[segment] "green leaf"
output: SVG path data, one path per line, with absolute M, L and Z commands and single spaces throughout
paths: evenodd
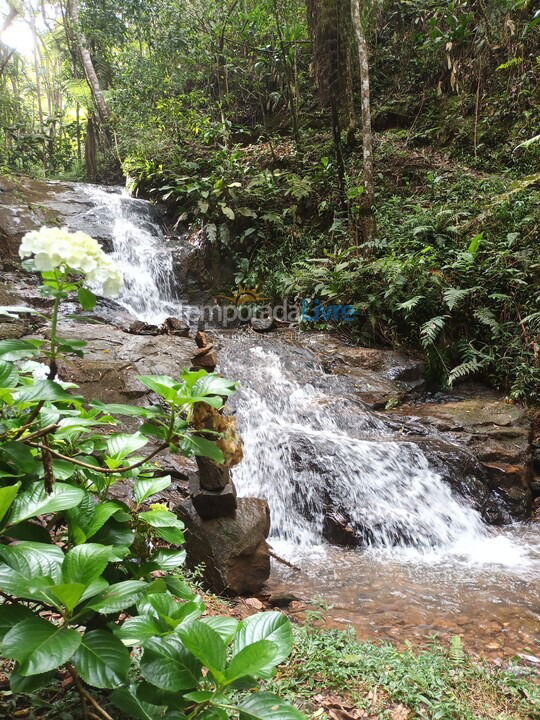
M 190 435 L 185 437 L 182 444 L 182 448 L 186 454 L 207 457 L 217 463 L 223 463 L 225 458 L 222 451 L 214 442 L 202 437 L 194 435 Z
M 208 668 L 217 681 L 220 683 L 225 679 L 224 670 L 226 662 L 226 648 L 225 644 L 218 633 L 208 625 L 196 620 L 187 626 L 179 628 L 178 633 L 185 647 Z
M 174 514 L 166 510 L 156 509 L 144 512 L 138 514 L 139 519 L 156 529 L 158 536 L 170 543 L 181 545 L 184 541 L 184 537 L 183 533 L 184 525 Z
M 138 645 L 142 646 L 149 640 L 154 637 L 162 634 L 162 630 L 154 618 L 147 616 L 135 616 L 137 617 L 128 618 L 120 627 L 116 627 L 114 631 L 116 636 L 127 646 Z
M 17 666 L 10 674 L 10 688 L 13 693 L 33 693 L 45 687 L 49 686 L 54 676 L 54 672 L 50 671 L 45 673 L 38 674 L 27 677 L 22 676 L 18 670 Z
M 16 570 L 6 565 L 0 565 L 0 587 L 4 592 L 17 597 L 39 601 L 54 604 L 47 593 L 53 581 L 49 577 L 38 576 L 29 578 Z
M 14 625 L 23 620 L 33 618 L 34 614 L 30 609 L 22 605 L 14 604 L 8 604 L 4 603 L 0 605 L 0 642 L 5 635 Z
M 129 580 L 110 585 L 103 594 L 91 603 L 87 607 L 103 614 L 113 613 L 124 609 L 135 603 L 140 596 L 147 590 L 148 585 L 145 581 L 135 580 Z
M 52 595 L 55 600 L 69 612 L 72 612 L 78 603 L 82 600 L 83 594 L 86 588 L 85 584 L 81 583 L 62 583 L 50 587 L 48 593 Z
M 92 292 L 86 288 L 82 287 L 78 291 L 77 296 L 83 310 L 85 311 L 89 311 L 93 310 L 96 304 L 97 299 L 93 292 Z
M 141 673 L 146 680 L 159 688 L 172 692 L 196 688 L 201 678 L 201 665 L 197 660 L 180 642 L 175 636 L 156 638 L 150 641 L 145 648 L 140 664 Z
M 0 355 L 4 361 L 13 361 L 33 356 L 33 355 L 37 354 L 42 341 L 32 340 L 16 340 L 9 339 L 0 341 Z
M 170 549 L 159 549 L 151 559 L 154 562 L 163 570 L 174 570 L 182 566 L 185 562 L 187 552 Z
M 305 720 L 305 716 L 288 703 L 272 693 L 262 692 L 256 692 L 251 695 L 238 706 L 241 720 Z
M 17 397 L 18 402 L 64 401 L 72 402 L 77 402 L 77 398 L 66 390 L 56 382 L 49 380 L 44 380 L 35 383 L 18 392 Z
M 111 695 L 111 699 L 115 706 L 119 708 L 124 713 L 136 720 L 163 720 L 163 715 L 162 708 L 139 700 L 135 694 L 131 689 L 121 688 L 114 691 Z
M 272 611 L 255 614 L 242 621 L 236 635 L 233 646 L 233 651 L 235 655 L 251 644 L 263 639 L 269 640 L 277 645 L 277 653 L 275 659 L 266 669 L 270 674 L 274 666 L 284 661 L 290 653 L 293 645 L 293 637 L 291 623 L 285 615 L 279 612 Z
M 0 361 L 0 388 L 12 388 L 16 386 L 18 381 L 18 376 L 17 367 L 13 363 L 4 361 Z
M 81 643 L 81 635 L 75 630 L 58 627 L 37 616 L 17 623 L 5 636 L 0 646 L 0 652 L 5 656 L 16 660 L 20 665 L 19 671 L 22 676 L 27 676 L 47 672 L 65 664 L 72 656 Z
M 129 455 L 139 449 L 145 446 L 148 442 L 148 438 L 147 438 L 138 432 L 131 434 L 126 434 L 122 433 L 110 436 L 107 440 L 107 454 L 117 461 L 121 461 Z
M 233 382 L 213 373 L 209 373 L 198 379 L 194 384 L 192 390 L 192 395 L 205 396 L 212 395 L 219 396 L 223 396 L 227 397 L 231 395 L 236 391 L 237 383 Z
M 103 630 L 94 630 L 85 634 L 80 645 L 73 658 L 73 662 L 79 674 L 84 681 L 93 687 L 113 689 L 120 686 L 126 682 L 130 665 L 130 655 L 126 647 L 110 632 Z
M 200 621 L 208 625 L 219 634 L 226 645 L 230 643 L 236 633 L 239 623 L 235 618 L 222 616 L 210 616 L 202 618 Z
M 87 585 L 102 574 L 109 562 L 112 548 L 107 546 L 94 543 L 87 543 L 75 547 L 68 552 L 65 557 L 62 570 L 65 582 L 70 583 L 83 583 Z
M 109 582 L 103 577 L 99 577 L 91 582 L 86 588 L 80 600 L 82 602 L 103 592 L 109 586 Z
M 0 488 L 0 524 L 7 512 L 11 506 L 21 486 L 21 482 L 20 481 L 12 485 Z
M 8 520 L 8 525 L 12 525 L 36 516 L 60 511 L 75 507 L 81 502 L 84 496 L 83 490 L 68 484 L 56 483 L 50 495 L 46 493 L 43 483 L 38 481 L 30 484 L 26 490 L 18 495 L 13 502 Z
M 163 477 L 147 478 L 137 478 L 134 484 L 134 496 L 136 501 L 139 505 L 144 502 L 148 498 L 166 488 L 171 484 L 171 480 L 170 476 L 161 476 Z
M 9 566 L 29 579 L 38 576 L 50 577 L 55 582 L 59 580 L 61 576 L 60 568 L 64 559 L 64 555 L 61 549 L 55 545 L 42 543 L 24 541 L 13 545 L 0 545 L 0 556 Z
M 247 676 L 258 676 L 261 670 L 265 674 L 269 666 L 274 666 L 278 663 L 279 653 L 279 648 L 275 643 L 268 640 L 260 640 L 245 647 L 233 657 L 225 672 L 227 685 L 242 677 Z
M 146 408 L 133 405 L 121 404 L 105 404 L 97 401 L 93 401 L 91 406 L 98 408 L 103 412 L 112 415 L 122 415 L 136 417 L 152 418 L 160 415 L 161 411 L 156 407 L 150 407 Z
M 157 394 L 165 399 L 168 403 L 173 403 L 180 387 L 179 383 L 168 376 L 161 376 L 157 375 L 153 376 L 147 375 L 149 376 L 137 376 L 137 379 L 144 385 Z

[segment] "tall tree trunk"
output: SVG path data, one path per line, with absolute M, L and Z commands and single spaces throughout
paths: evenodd
M 90 88 L 99 119 L 104 128 L 107 127 L 110 117 L 110 111 L 104 97 L 97 74 L 95 70 L 91 55 L 88 49 L 85 36 L 80 28 L 78 2 L 77 0 L 67 0 L 67 13 L 71 27 L 70 28 L 77 46 L 88 84 Z
M 87 121 L 87 127 L 85 141 L 85 170 L 87 178 L 91 182 L 95 182 L 97 178 L 97 146 L 95 129 L 95 125 L 92 117 L 89 117 Z
M 374 175 L 373 152 L 373 142 L 371 120 L 369 70 L 368 49 L 361 19 L 360 0 L 351 0 L 352 21 L 357 41 L 361 83 L 362 136 L 363 146 L 363 169 L 364 191 L 362 198 L 361 210 L 364 238 L 364 242 L 369 242 L 375 237 L 375 221 L 373 209 L 374 201 Z

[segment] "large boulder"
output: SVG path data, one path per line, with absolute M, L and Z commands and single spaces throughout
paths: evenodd
M 0 261 L 6 269 L 18 267 L 17 254 L 20 241 L 25 233 L 43 225 L 56 226 L 66 226 L 73 231 L 82 230 L 97 239 L 106 249 L 110 249 L 112 242 L 112 230 L 114 226 L 114 219 L 110 209 L 96 201 L 92 194 L 92 186 L 88 185 L 49 181 L 20 177 L 0 177 Z
M 495 493 L 502 499 L 511 516 L 523 520 L 530 516 L 532 499 L 531 482 L 533 475 L 531 438 L 532 434 L 531 418 L 525 408 L 508 403 L 495 392 L 481 386 L 469 385 L 462 388 L 456 397 L 445 402 L 420 404 L 412 406 L 402 406 L 396 411 L 418 421 L 426 428 L 434 429 L 454 445 L 455 450 L 462 455 L 464 450 L 477 462 L 480 470 L 477 476 L 484 484 L 486 489 Z
M 203 521 L 189 500 L 178 505 L 175 510 L 186 525 L 186 546 L 188 567 L 193 568 L 203 565 L 203 578 L 208 587 L 214 592 L 232 595 L 251 594 L 258 592 L 270 575 L 270 559 L 269 550 L 266 540 L 270 527 L 270 515 L 266 501 L 254 498 L 239 498 L 235 515 Z

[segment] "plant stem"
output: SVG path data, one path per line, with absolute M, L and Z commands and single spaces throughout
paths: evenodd
M 159 446 L 145 458 L 129 466 L 112 469 L 98 466 L 94 466 L 88 463 L 85 463 L 74 458 L 64 455 L 53 449 L 45 447 L 42 444 L 29 442 L 27 444 L 31 447 L 41 450 L 43 452 L 48 452 L 55 457 L 59 459 L 65 460 L 81 467 L 104 474 L 117 474 L 127 472 L 143 465 L 160 452 L 168 447 L 168 443 L 164 443 Z

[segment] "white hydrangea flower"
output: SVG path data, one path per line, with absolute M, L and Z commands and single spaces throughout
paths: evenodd
M 20 258 L 34 257 L 34 266 L 36 270 L 45 272 L 60 268 L 68 268 L 73 271 L 85 275 L 88 283 L 94 287 L 99 287 L 102 294 L 107 297 L 115 297 L 120 293 L 123 283 L 122 273 L 110 257 L 105 254 L 96 240 L 82 231 L 69 232 L 67 228 L 43 227 L 39 230 L 30 232 L 23 237 L 19 250 Z

